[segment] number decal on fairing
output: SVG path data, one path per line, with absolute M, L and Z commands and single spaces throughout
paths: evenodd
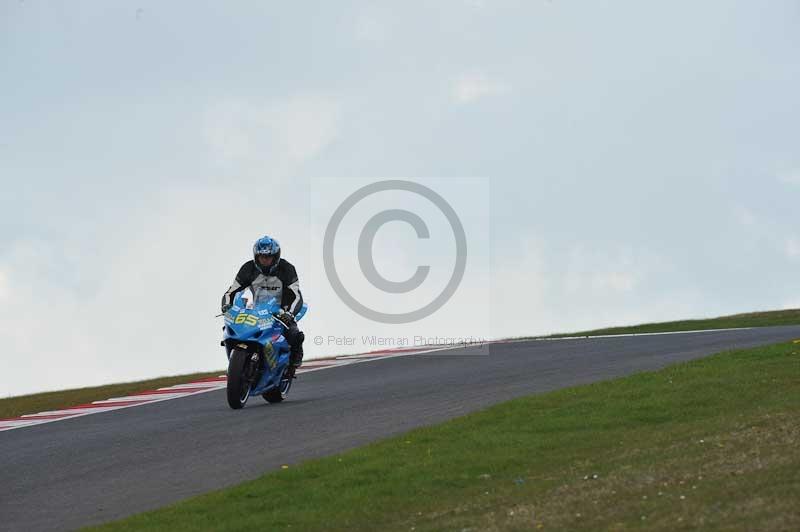
M 258 323 L 258 318 L 253 315 L 249 315 L 245 313 L 239 313 L 235 319 L 234 324 L 241 324 L 243 323 L 247 325 L 254 326 Z

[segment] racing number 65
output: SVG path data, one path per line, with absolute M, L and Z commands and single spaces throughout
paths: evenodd
M 239 313 L 235 319 L 235 324 L 241 324 L 243 323 L 247 325 L 254 326 L 257 324 L 258 320 L 256 316 L 243 313 Z

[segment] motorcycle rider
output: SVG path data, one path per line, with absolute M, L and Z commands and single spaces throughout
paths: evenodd
M 275 317 L 286 325 L 284 335 L 290 347 L 290 363 L 295 369 L 302 365 L 304 333 L 298 327 L 294 315 L 302 308 L 303 300 L 299 287 L 299 280 L 294 266 L 281 257 L 281 249 L 278 241 L 268 236 L 263 236 L 253 244 L 253 259 L 243 264 L 236 275 L 233 282 L 222 298 L 221 310 L 224 314 L 232 305 L 233 299 L 237 293 L 249 287 L 255 293 L 266 294 L 280 302 L 281 312 Z

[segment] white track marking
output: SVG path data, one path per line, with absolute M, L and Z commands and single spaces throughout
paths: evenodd
M 734 331 L 749 330 L 755 327 L 743 327 L 741 328 L 733 328 L 713 329 L 663 332 L 633 333 L 606 335 L 573 336 L 565 337 L 560 337 L 548 338 L 548 337 L 512 339 L 504 342 L 533 341 L 555 341 L 581 339 L 592 339 L 613 338 L 624 337 L 647 336 L 668 335 L 687 334 Z
M 213 388 L 218 386 L 220 381 L 215 382 L 199 382 L 178 384 L 165 388 L 159 388 L 158 391 L 165 390 L 179 390 L 187 388 L 195 388 L 206 387 Z
M 113 402 L 123 402 L 135 400 L 151 401 L 157 399 L 163 398 L 164 399 L 170 398 L 171 399 L 185 396 L 186 393 L 177 392 L 172 394 L 143 394 L 135 396 L 114 397 L 100 402 L 110 403 Z

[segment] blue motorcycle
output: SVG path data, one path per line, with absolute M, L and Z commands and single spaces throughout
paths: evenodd
M 286 325 L 280 318 L 281 309 L 274 297 L 267 301 L 261 301 L 248 289 L 237 294 L 231 307 L 224 315 L 224 334 L 222 344 L 225 348 L 228 357 L 227 384 L 227 402 L 232 409 L 242 409 L 250 396 L 260 395 L 269 403 L 279 403 L 287 397 L 294 377 L 294 368 L 290 366 L 290 348 L 282 333 Z M 307 305 L 304 305 L 294 318 L 299 321 L 306 312 Z

